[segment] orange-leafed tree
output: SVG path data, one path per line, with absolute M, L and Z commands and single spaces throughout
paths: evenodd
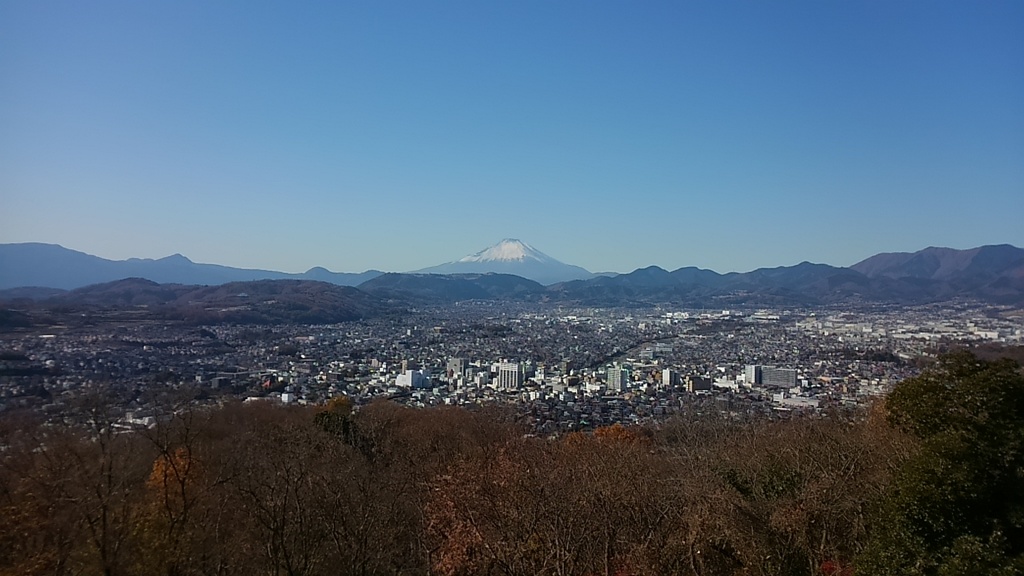
M 536 574 L 585 574 L 588 570 L 589 542 L 587 508 L 578 505 L 577 488 L 568 478 L 559 475 L 558 455 L 539 441 L 518 440 L 512 441 L 488 454 L 480 454 L 456 464 L 449 474 L 438 477 L 434 483 L 425 510 L 427 536 L 433 546 L 430 552 L 432 567 L 437 573 L 452 576 L 479 574 L 531 575 Z
M 615 443 L 631 445 L 650 445 L 652 442 L 652 435 L 647 429 L 635 426 L 627 427 L 619 423 L 612 424 L 614 425 L 600 427 L 595 430 L 593 435 L 596 440 L 606 443 Z

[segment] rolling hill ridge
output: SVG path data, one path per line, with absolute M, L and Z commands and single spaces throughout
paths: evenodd
M 395 306 L 450 303 L 466 300 L 503 300 L 571 303 L 596 306 L 672 304 L 703 307 L 766 306 L 810 306 L 840 303 L 875 303 L 914 304 L 963 298 L 1024 307 L 1024 250 L 1009 245 L 985 246 L 967 250 L 929 248 L 913 253 L 878 254 L 847 268 L 807 262 L 794 265 L 725 274 L 690 266 L 671 271 L 653 265 L 625 274 L 593 276 L 547 284 L 523 276 L 496 272 L 436 273 L 390 273 L 338 274 L 317 267 L 302 275 L 326 280 L 297 279 L 284 273 L 197 264 L 180 255 L 157 260 L 110 261 L 51 245 L 0 245 L 0 302 L 39 300 L 48 303 L 163 307 L 182 311 L 185 292 L 195 301 L 218 297 L 221 308 L 230 308 L 239 293 L 267 293 L 266 302 L 285 293 L 298 306 L 320 311 L 302 316 L 310 321 L 321 314 L 333 319 L 356 318 Z M 465 260 L 475 266 L 488 262 L 539 262 L 546 257 L 522 242 L 508 240 Z M 150 274 L 129 281 L 113 282 L 105 278 L 138 268 Z M 334 307 L 344 308 L 358 303 L 359 313 L 324 312 Z M 100 280 L 66 293 L 63 288 L 91 278 Z M 355 283 L 344 296 L 334 290 L 346 283 Z M 216 280 L 238 276 L 255 277 L 242 282 Z M 207 280 L 205 287 L 187 279 L 198 276 Z M 277 317 L 266 309 L 262 313 L 272 320 Z M 21 266 L 28 259 L 33 259 L 33 266 Z M 252 301 L 233 305 L 252 307 Z

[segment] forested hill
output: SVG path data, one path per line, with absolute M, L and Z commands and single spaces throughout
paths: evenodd
M 960 352 L 897 386 L 887 401 L 867 411 L 775 421 L 693 415 L 653 428 L 615 426 L 553 438 L 531 438 L 509 415 L 496 409 L 410 409 L 380 401 L 355 411 L 343 396 L 319 408 L 289 408 L 258 402 L 194 411 L 177 402 L 153 427 L 127 428 L 106 415 L 115 397 L 90 397 L 63 426 L 53 427 L 10 413 L 0 420 L 0 574 L 233 574 L 650 575 L 742 575 L 1020 574 L 1024 562 L 1024 375 L 1012 360 L 984 361 Z
M 377 316 L 395 308 L 384 304 L 379 298 L 355 288 L 315 281 L 287 280 L 264 280 L 223 284 L 215 286 L 195 286 L 175 284 L 160 284 L 140 278 L 131 278 L 117 281 L 89 286 L 35 300 L 30 297 L 11 297 L 4 303 L 0 294 L 0 305 L 28 312 L 36 321 L 45 322 L 48 316 L 72 314 L 95 319 L 109 317 L 189 322 L 196 324 L 278 324 L 282 323 L 329 324 Z

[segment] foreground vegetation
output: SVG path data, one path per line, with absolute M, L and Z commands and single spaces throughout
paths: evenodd
M 118 432 L 101 400 L 84 406 L 81 425 L 57 427 L 4 415 L 0 429 L 0 574 L 211 575 L 246 574 L 640 575 L 1017 574 L 1024 568 L 1024 377 L 1012 361 L 983 361 L 962 353 L 946 357 L 922 376 L 900 384 L 887 401 L 866 412 L 740 423 L 696 413 L 652 429 L 615 426 L 553 439 L 530 438 L 510 415 L 496 410 L 408 409 L 382 402 L 352 413 L 343 399 L 321 408 L 286 408 L 256 403 L 199 411 L 183 409 L 151 429 Z

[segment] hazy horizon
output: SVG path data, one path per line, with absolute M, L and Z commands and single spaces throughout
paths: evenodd
M 42 2 L 0 4 L 0 75 L 5 81 L 0 112 L 0 243 L 45 242 L 115 260 L 183 254 L 195 262 L 294 272 L 320 266 L 340 272 L 417 270 L 470 255 L 506 237 L 520 238 L 560 261 L 598 272 L 695 266 L 725 273 L 811 261 L 846 267 L 879 252 L 913 252 L 932 245 L 963 249 L 992 244 L 1024 245 L 1024 56 L 1024 4 L 1017 2 L 793 3 L 588 3 L 273 5 Z
M 208 264 L 291 274 L 302 274 L 314 268 L 327 268 L 330 272 L 356 274 L 372 271 L 388 273 L 415 273 L 425 269 L 456 262 L 459 258 L 428 264 L 405 270 L 394 270 L 376 267 L 354 270 L 334 269 L 318 264 L 302 269 L 282 269 L 265 266 L 234 266 L 220 262 L 201 261 L 179 252 L 157 256 L 132 256 L 125 258 L 113 258 L 50 242 L 29 242 L 24 243 L 48 244 L 60 246 L 67 249 L 114 261 L 122 261 L 135 259 L 144 260 L 158 260 L 181 255 L 196 264 Z M 929 246 L 911 251 L 885 251 L 868 255 L 858 260 L 845 264 L 823 261 L 812 261 L 804 259 L 774 266 L 762 266 L 741 270 L 723 270 L 690 264 L 668 267 L 655 262 L 644 264 L 625 270 L 597 269 L 586 269 L 596 275 L 605 274 L 627 274 L 634 271 L 654 266 L 670 271 L 676 270 L 680 268 L 695 267 L 710 270 L 720 274 L 743 273 L 765 268 L 786 267 L 794 266 L 804 262 L 829 265 L 837 267 L 849 267 L 878 254 L 898 252 L 915 252 L 929 248 L 951 248 L 957 250 L 970 250 L 981 246 L 960 247 L 938 246 Z M 541 248 L 532 246 L 547 255 L 569 265 L 577 265 L 572 262 L 567 262 L 547 253 Z M 480 251 L 475 251 L 462 256 L 467 256 Z

